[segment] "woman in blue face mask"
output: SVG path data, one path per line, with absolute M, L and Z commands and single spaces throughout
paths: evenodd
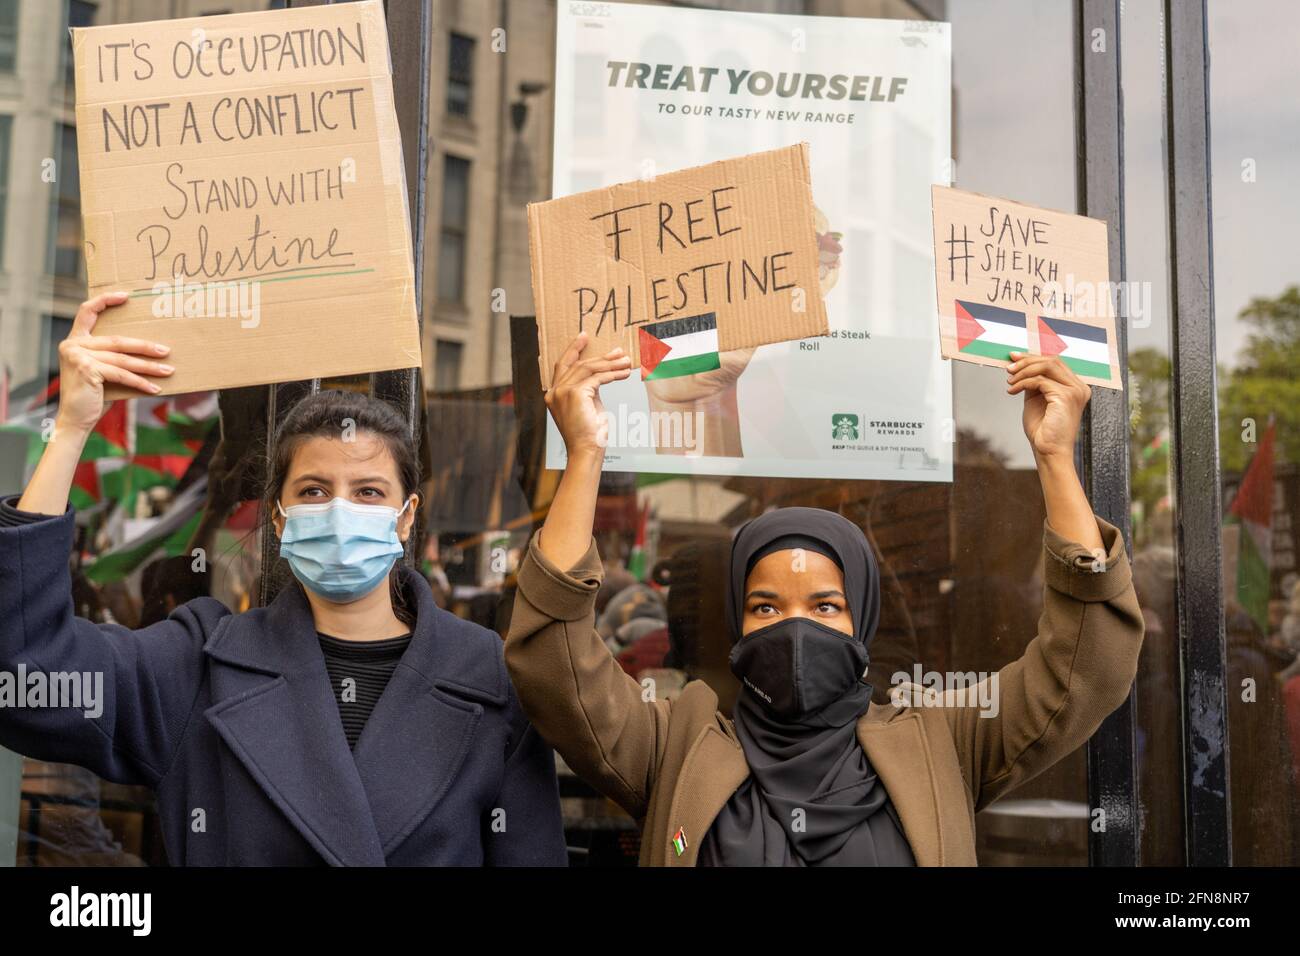
M 1037 464 L 1048 518 L 1042 527 L 1012 530 L 1044 554 L 1045 578 L 1039 633 L 1019 659 L 960 691 L 899 684 L 885 703 L 874 702 L 866 674 L 880 611 L 879 575 L 871 546 L 858 526 L 832 512 L 806 508 L 774 509 L 743 524 L 733 538 L 726 580 L 690 582 L 691 591 L 725 593 L 725 611 L 711 626 L 731 648 L 729 664 L 741 687 L 730 716 L 719 711 L 719 694 L 703 680 L 690 681 L 670 700 L 622 672 L 594 628 L 594 601 L 604 570 L 591 533 L 608 427 L 598 389 L 630 375 L 631 362 L 619 349 L 590 356 L 582 334 L 557 364 L 546 403 L 567 446 L 567 464 L 550 511 L 522 564 L 505 657 L 526 710 L 568 764 L 642 824 L 641 865 L 696 866 L 886 866 L 975 865 L 974 813 L 1077 749 L 1125 698 L 1136 672 L 1143 624 L 1119 530 L 1094 515 L 1073 468 L 1074 442 L 1090 390 L 1057 358 L 1015 355 L 1008 368 L 1007 393 L 1024 395 L 1022 422 Z
M 169 861 L 174 865 L 565 865 L 566 857 L 553 753 L 529 725 L 507 675 L 499 636 L 438 608 L 426 580 L 399 561 L 414 526 L 419 476 L 415 450 L 402 417 L 384 402 L 351 392 L 319 392 L 296 405 L 280 427 L 263 502 L 294 578 L 268 607 L 235 614 L 213 598 L 196 598 L 175 609 L 166 620 L 137 631 L 75 618 L 68 569 L 75 525 L 67 494 L 86 439 L 105 410 L 105 381 L 155 394 L 153 379 L 170 375 L 165 349 L 146 341 L 94 335 L 95 320 L 105 308 L 125 300 L 119 293 L 85 302 L 60 350 L 60 404 L 54 433 L 24 494 L 0 500 L 0 605 L 15 612 L 0 615 L 0 672 L 99 675 L 104 693 L 88 706 L 0 707 L 0 745 L 37 759 L 82 765 L 106 779 L 155 787 Z

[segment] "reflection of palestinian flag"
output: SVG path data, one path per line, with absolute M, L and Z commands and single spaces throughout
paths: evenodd
M 666 321 L 638 328 L 638 336 L 643 381 L 669 378 L 700 373 L 720 368 L 716 320 L 714 312 L 701 315 Z
M 1105 329 L 1066 320 L 1038 316 L 1038 327 L 1041 353 L 1048 356 L 1059 355 L 1068 367 L 1078 374 L 1106 380 L 1111 378 L 1109 348 Z
M 87 577 L 100 584 L 120 580 L 132 572 L 161 549 L 166 556 L 176 556 L 189 551 L 192 536 L 200 523 L 207 496 L 207 477 L 202 477 L 176 497 L 163 515 L 145 520 L 146 529 L 135 538 L 114 547 L 100 555 L 86 568 Z
M 1268 629 L 1268 606 L 1271 595 L 1272 518 L 1273 514 L 1275 422 L 1271 421 L 1249 466 L 1229 510 L 1230 518 L 1239 521 L 1241 526 L 1237 564 L 1237 600 L 1265 634 Z
M 960 352 L 1009 362 L 1011 351 L 1028 352 L 1026 319 L 1023 313 L 978 303 L 955 300 L 955 315 L 957 330 L 957 345 Z
M 646 534 L 649 509 L 648 501 L 639 513 L 636 533 L 632 551 L 628 558 L 627 569 L 638 581 L 644 581 L 646 577 Z

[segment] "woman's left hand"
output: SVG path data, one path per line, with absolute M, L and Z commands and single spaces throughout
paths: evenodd
M 1024 393 L 1025 398 L 1022 418 L 1024 430 L 1037 457 L 1072 457 L 1083 410 L 1090 399 L 1091 389 L 1057 356 L 1042 356 L 1011 352 L 1012 361 L 1008 367 L 1008 394 Z

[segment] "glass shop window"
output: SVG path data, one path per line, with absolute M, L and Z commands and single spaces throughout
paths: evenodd
M 1300 317 L 1300 271 L 1288 250 L 1295 223 L 1300 220 L 1300 161 L 1295 132 L 1300 126 L 1300 103 L 1271 91 L 1295 86 L 1300 74 L 1288 41 L 1300 28 L 1300 9 L 1275 0 L 1245 6 L 1214 2 L 1209 7 L 1211 148 L 1215 327 L 1218 369 L 1219 449 L 1223 487 L 1223 580 L 1227 642 L 1226 682 L 1230 757 L 1233 861 L 1235 865 L 1295 865 L 1300 862 L 1300 575 L 1296 566 L 1300 541 Z

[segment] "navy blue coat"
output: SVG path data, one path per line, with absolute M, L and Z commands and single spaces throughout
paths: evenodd
M 503 643 L 496 634 L 439 609 L 423 576 L 404 568 L 401 579 L 418 617 L 409 645 L 353 750 L 349 750 L 306 598 L 299 587 L 287 587 L 269 607 L 235 615 L 212 597 L 192 600 L 155 625 L 136 631 L 75 618 L 67 561 L 73 541 L 72 509 L 63 516 L 0 529 L 0 671 L 103 673 L 103 714 L 89 719 L 82 709 L 0 707 L 0 745 L 37 759 L 82 765 L 105 779 L 155 788 L 169 861 L 177 865 L 565 865 L 566 857 L 553 754 L 524 717 L 503 663 Z

